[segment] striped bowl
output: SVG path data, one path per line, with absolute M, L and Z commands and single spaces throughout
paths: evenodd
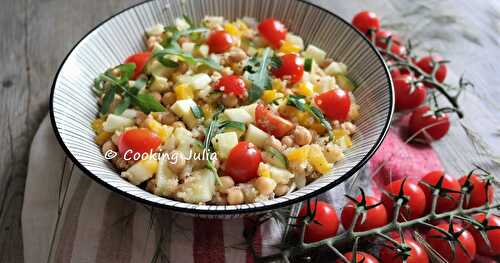
M 304 1 L 288 0 L 160 0 L 141 3 L 126 9 L 106 20 L 91 31 L 80 40 L 66 57 L 59 69 L 53 83 L 50 100 L 50 111 L 53 128 L 61 146 L 78 167 L 95 180 L 112 190 L 139 202 L 191 215 L 209 217 L 238 217 L 246 214 L 257 213 L 292 204 L 317 195 L 338 185 L 351 176 L 365 164 L 377 149 L 384 138 L 388 129 L 393 112 L 393 91 L 389 73 L 381 56 L 365 37 L 342 18 L 324 9 Z M 93 79 L 106 69 L 121 62 L 129 55 L 145 48 L 142 38 L 146 29 L 158 23 L 171 24 L 175 18 L 185 14 L 199 22 L 205 15 L 216 15 L 231 19 L 247 16 L 259 19 L 274 17 L 284 22 L 290 30 L 303 37 L 306 43 L 312 43 L 326 51 L 329 57 L 348 65 L 349 75 L 360 87 L 353 93 L 361 107 L 359 120 L 357 124 L 359 131 L 353 138 L 353 147 L 345 153 L 345 159 L 335 165 L 331 172 L 303 188 L 282 197 L 266 201 L 250 204 L 218 206 L 214 205 L 199 205 L 184 203 L 154 195 L 123 180 L 102 155 L 99 148 L 94 142 L 94 133 L 90 126 L 98 111 L 96 99 L 91 90 Z

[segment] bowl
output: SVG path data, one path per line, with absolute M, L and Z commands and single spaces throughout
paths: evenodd
M 387 133 L 392 116 L 394 105 L 393 90 L 389 72 L 381 56 L 367 38 L 339 16 L 318 6 L 306 2 L 293 0 L 192 0 L 180 1 L 159 0 L 140 3 L 123 10 L 101 23 L 82 38 L 66 56 L 55 77 L 52 87 L 50 99 L 50 112 L 52 125 L 59 142 L 66 153 L 79 168 L 92 178 L 113 191 L 142 203 L 195 216 L 226 218 L 258 213 L 293 204 L 315 196 L 340 184 L 359 170 L 375 152 Z M 102 155 L 99 148 L 94 142 L 94 133 L 90 126 L 98 111 L 96 99 L 91 90 L 94 78 L 108 68 L 121 63 L 128 55 L 144 49 L 143 34 L 147 28 L 159 23 L 171 24 L 175 18 L 186 14 L 195 21 L 199 21 L 206 15 L 216 15 L 231 19 L 247 16 L 259 19 L 273 17 L 284 22 L 291 31 L 303 37 L 305 43 L 312 43 L 326 51 L 329 57 L 347 64 L 349 68 L 349 77 L 360 86 L 353 92 L 361 107 L 360 118 L 357 122 L 358 131 L 353 138 L 353 147 L 345 152 L 345 159 L 335 165 L 332 171 L 303 188 L 281 197 L 266 201 L 249 204 L 233 205 L 198 205 L 181 202 L 154 195 L 122 179 Z

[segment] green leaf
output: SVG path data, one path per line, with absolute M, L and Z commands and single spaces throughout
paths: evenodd
M 136 66 L 134 63 L 129 63 L 125 64 L 120 64 L 114 68 L 119 70 L 121 74 L 119 80 L 120 81 L 127 81 L 131 78 L 134 73 Z
M 162 104 L 155 99 L 152 95 L 148 94 L 139 94 L 134 98 L 133 99 L 133 103 L 138 106 L 141 110 L 147 114 L 151 112 L 162 112 L 166 111 Z
M 157 57 L 158 61 L 164 66 L 170 68 L 176 68 L 180 65 L 177 62 L 167 58 L 163 57 Z
M 225 121 L 221 123 L 220 128 L 225 128 L 225 129 L 230 128 L 239 129 L 237 130 L 245 131 L 246 129 L 245 123 L 241 122 L 233 121 Z
M 193 105 L 191 108 L 191 110 L 193 114 L 196 117 L 194 118 L 200 119 L 204 117 L 203 111 L 201 109 L 198 105 Z
M 274 54 L 271 59 L 271 63 L 270 63 L 272 68 L 275 69 L 280 68 L 282 64 L 282 61 L 280 57 L 275 54 Z
M 303 112 L 304 110 L 305 112 L 306 108 L 305 97 L 301 95 L 289 95 L 287 100 L 287 104 L 293 106 Z
M 263 91 L 271 86 L 271 79 L 268 71 L 268 67 L 271 62 L 271 55 L 272 51 L 270 48 L 266 48 L 263 53 L 257 70 L 249 75 L 249 80 L 253 82 L 248 92 L 248 103 L 250 104 L 258 100 L 262 95 Z M 256 63 L 254 61 L 250 63 Z
M 116 91 L 116 87 L 114 84 L 109 91 L 105 94 L 101 108 L 101 114 L 104 114 L 108 113 L 110 106 L 113 101 L 115 97 Z
M 218 63 L 211 59 L 207 58 L 196 58 L 192 56 L 192 55 L 188 53 L 184 53 L 182 50 L 174 48 L 164 48 L 166 49 L 159 50 L 153 53 L 153 57 L 157 58 L 163 57 L 166 55 L 171 55 L 175 56 L 189 64 L 194 65 L 198 64 L 198 63 L 206 65 L 216 70 L 221 70 L 222 67 Z
M 138 79 L 140 80 L 135 80 L 134 82 L 133 89 L 134 87 L 137 91 L 137 92 L 133 91 L 135 92 L 134 95 L 138 95 L 137 94 L 139 90 L 143 89 L 147 84 L 147 81 L 142 79 Z
M 183 16 L 182 14 L 183 19 L 185 20 L 188 25 L 189 23 L 190 28 L 193 28 L 195 26 L 193 22 L 190 17 L 184 14 Z
M 198 28 L 192 28 L 185 30 L 181 31 L 177 31 L 176 27 L 175 30 L 170 31 L 168 31 L 173 33 L 172 37 L 169 38 L 162 42 L 161 45 L 166 48 L 170 48 L 179 49 L 181 48 L 177 42 L 178 39 L 182 36 L 199 33 L 204 33 L 209 31 L 208 28 L 200 27 Z
M 306 106 L 306 110 L 312 114 L 321 124 L 323 126 L 328 130 L 330 139 L 331 141 L 333 138 L 332 127 L 330 123 L 323 114 L 320 109 L 317 108 L 309 104 Z
M 312 58 L 306 58 L 304 64 L 304 70 L 307 72 L 311 72 L 312 68 L 312 64 L 313 62 Z
M 125 96 L 123 100 L 117 105 L 114 111 L 114 114 L 119 115 L 120 115 L 130 106 L 131 102 L 131 98 L 129 96 Z

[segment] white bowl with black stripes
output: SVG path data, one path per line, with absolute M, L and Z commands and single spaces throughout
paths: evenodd
M 118 193 L 146 204 L 196 216 L 215 217 L 238 217 L 246 214 L 257 213 L 299 202 L 317 195 L 338 185 L 351 176 L 365 164 L 378 148 L 385 136 L 389 126 L 393 112 L 393 91 L 390 76 L 382 58 L 366 38 L 347 22 L 331 12 L 306 2 L 293 0 L 160 0 L 141 3 L 124 10 L 103 22 L 82 38 L 66 57 L 59 69 L 53 83 L 50 101 L 50 111 L 52 124 L 57 138 L 67 154 L 81 170 L 101 184 Z M 360 106 L 360 118 L 357 122 L 358 131 L 353 138 L 353 147 L 345 152 L 345 159 L 335 165 L 331 172 L 303 188 L 282 197 L 250 204 L 217 206 L 213 205 L 199 205 L 184 203 L 154 195 L 122 179 L 100 152 L 100 148 L 94 142 L 94 133 L 90 125 L 98 112 L 97 101 L 91 90 L 94 78 L 109 67 L 119 64 L 129 55 L 145 49 L 142 37 L 146 29 L 156 24 L 172 24 L 174 19 L 185 14 L 199 22 L 205 15 L 223 16 L 231 20 L 245 16 L 254 17 L 260 20 L 271 17 L 281 20 L 293 32 L 301 36 L 306 43 L 312 43 L 326 51 L 334 60 L 343 62 L 348 65 L 350 77 L 359 85 L 354 94 Z

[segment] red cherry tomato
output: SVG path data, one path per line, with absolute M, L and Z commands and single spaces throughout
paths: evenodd
M 288 120 L 273 113 L 272 111 L 261 104 L 258 104 L 256 108 L 255 113 L 256 126 L 266 132 L 269 133 L 277 138 L 281 138 L 286 135 L 290 133 L 294 128 L 294 124 Z
M 425 184 L 432 186 L 436 186 L 441 178 L 443 177 L 442 188 L 452 191 L 457 191 L 458 193 L 451 192 L 445 193 L 441 192 L 440 196 L 438 198 L 436 208 L 436 212 L 440 213 L 448 211 L 455 209 L 458 205 L 460 197 L 460 193 L 461 188 L 459 182 L 454 178 L 447 174 L 442 171 L 432 171 L 425 175 L 421 180 L 419 184 L 424 193 L 426 197 L 426 210 L 428 213 L 431 209 L 432 203 L 432 190 L 427 186 Z
M 387 41 L 389 37 L 390 37 L 392 41 L 392 45 L 397 44 L 399 45 L 400 44 L 400 40 L 398 36 L 393 34 L 391 33 L 393 32 L 382 30 L 380 30 L 375 33 L 375 42 L 376 46 L 380 48 L 385 49 L 387 48 Z
M 469 179 L 469 183 L 472 184 L 472 190 L 469 197 L 465 199 L 464 206 L 466 209 L 485 205 L 487 201 L 491 204 L 493 200 L 494 196 L 494 190 L 491 185 L 487 185 L 485 180 L 481 179 L 478 175 L 472 174 Z M 467 180 L 467 174 L 459 179 L 460 186 L 463 186 Z
M 282 42 L 285 38 L 287 33 L 287 29 L 280 21 L 270 18 L 264 20 L 258 25 L 258 29 L 263 38 L 274 48 L 276 49 L 280 48 Z
M 361 33 L 368 34 L 370 30 L 371 31 L 378 31 L 380 28 L 380 20 L 375 13 L 368 11 L 364 11 L 357 13 L 354 17 L 352 21 L 353 26 L 357 28 Z
M 284 80 L 288 80 L 292 83 L 295 83 L 301 80 L 304 72 L 304 64 L 303 60 L 299 55 L 289 53 L 280 57 L 281 63 L 280 67 L 272 69 L 272 73 L 274 76 Z
M 426 207 L 426 197 L 424 192 L 417 182 L 410 180 L 399 179 L 388 184 L 385 188 L 385 192 L 382 197 L 383 203 L 389 213 L 389 218 L 393 219 L 394 207 L 394 201 L 392 197 L 399 195 L 402 186 L 403 193 L 405 197 L 409 200 L 401 206 L 398 220 L 401 221 L 411 220 L 419 217 L 423 215 L 425 211 Z
M 491 247 L 488 246 L 480 232 L 471 225 L 469 224 L 467 227 L 467 229 L 473 236 L 476 243 L 477 249 L 478 254 L 489 256 L 496 256 L 500 255 L 500 229 L 491 229 L 486 231 L 486 234 Z M 500 227 L 500 217 L 492 214 L 488 217 L 486 226 L 491 227 Z M 486 216 L 482 213 L 474 216 L 475 220 L 481 223 L 485 222 Z
M 260 150 L 259 150 L 251 143 L 243 141 L 237 144 L 230 152 L 228 157 L 225 163 L 224 172 L 227 175 L 233 178 L 236 183 L 243 183 L 257 177 L 257 171 L 260 163 L 262 159 Z
M 450 127 L 450 122 L 447 114 L 443 113 L 435 114 L 430 112 L 430 106 L 422 106 L 414 110 L 410 118 L 409 125 L 409 132 L 411 136 L 418 133 L 417 138 L 418 138 L 427 142 L 440 139 L 446 135 Z
M 395 95 L 395 105 L 397 111 L 402 111 L 412 109 L 417 107 L 422 104 L 425 100 L 426 94 L 426 89 L 422 83 L 414 83 L 412 88 L 411 82 L 414 79 L 408 75 L 403 75 L 393 80 Z
M 360 262 L 367 263 L 379 263 L 379 261 L 373 256 L 367 253 L 361 251 L 357 251 L 356 256 L 356 263 L 362 263 Z M 348 252 L 342 255 L 350 262 L 354 262 L 353 259 L 353 254 L 352 252 Z M 335 262 L 338 263 L 343 263 L 344 261 L 340 259 L 339 259 Z
M 432 248 L 444 258 L 447 262 L 452 263 L 467 263 L 471 262 L 474 258 L 476 254 L 476 245 L 474 239 L 472 235 L 468 230 L 464 230 L 458 238 L 458 239 L 462 244 L 465 249 L 463 249 L 461 245 L 454 241 L 455 252 L 453 252 L 448 241 L 449 240 L 444 239 L 445 235 L 439 231 L 435 229 L 431 229 L 426 235 L 426 240 Z M 456 233 L 462 230 L 463 228 L 457 224 L 453 224 L 453 231 Z M 447 231 L 449 230 L 449 224 L 445 223 L 437 226 L 437 227 Z
M 315 211 L 314 217 L 312 221 L 307 225 L 305 234 L 304 241 L 308 243 L 314 242 L 331 237 L 335 236 L 338 230 L 339 224 L 338 217 L 335 208 L 331 206 L 327 203 L 322 201 L 317 201 L 317 206 L 315 201 L 308 200 L 310 207 L 311 211 Z M 300 218 L 308 215 L 307 205 L 304 203 L 299 213 Z
M 343 121 L 347 119 L 349 111 L 351 104 L 350 98 L 347 92 L 341 89 L 333 89 L 320 94 L 314 98 L 315 102 L 324 114 L 331 120 L 336 120 Z
M 246 90 L 246 85 L 243 79 L 235 75 L 225 75 L 224 77 L 223 75 L 215 85 L 215 89 L 221 91 L 222 91 L 227 94 L 233 94 L 237 96 L 243 96 Z
M 231 47 L 233 43 L 233 39 L 230 34 L 224 31 L 214 31 L 208 36 L 207 43 L 209 47 L 210 52 L 213 53 L 223 53 L 229 50 Z
M 436 67 L 437 66 L 437 62 L 443 61 L 443 59 L 439 56 L 426 56 L 422 58 L 417 62 L 417 66 L 425 72 L 429 74 L 431 74 L 433 70 L 433 62 L 436 63 Z M 440 64 L 435 76 L 437 81 L 442 83 L 445 79 L 447 75 L 447 68 L 445 64 Z
M 386 225 L 388 221 L 386 208 L 381 204 L 377 206 L 368 209 L 366 213 L 366 217 L 364 221 L 362 221 L 362 216 L 359 217 L 354 228 L 354 231 L 365 231 Z M 343 209 L 341 215 L 341 221 L 344 228 L 348 230 L 353 222 L 356 208 L 356 205 L 350 200 Z M 377 204 L 378 200 L 370 196 L 365 197 L 367 207 Z M 356 199 L 358 201 L 362 201 L 362 196 L 358 195 Z
M 143 128 L 133 129 L 123 132 L 120 136 L 118 140 L 118 147 L 120 155 L 124 158 L 137 160 L 141 157 L 133 155 L 137 153 L 140 154 L 147 153 L 151 151 L 155 151 L 161 144 L 161 139 L 155 134 L 147 129 Z
M 405 238 L 405 244 L 410 247 L 410 255 L 406 259 L 406 263 L 429 263 L 429 258 L 423 247 L 418 243 L 414 240 L 409 238 Z M 388 263 L 402 263 L 403 259 L 402 255 L 398 255 L 398 253 L 392 249 L 395 245 L 388 240 L 380 251 L 380 256 L 381 262 Z M 395 240 L 401 243 L 401 238 L 396 236 Z
M 124 64 L 132 63 L 136 65 L 134 72 L 131 78 L 133 80 L 137 79 L 138 76 L 142 73 L 143 69 L 149 58 L 151 54 L 151 52 L 140 52 L 130 56 L 125 60 Z

